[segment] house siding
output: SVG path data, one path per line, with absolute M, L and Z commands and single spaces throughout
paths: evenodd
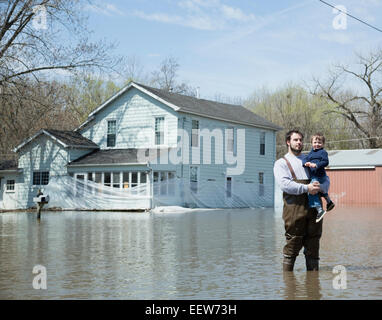
M 184 165 L 183 176 L 189 181 L 191 165 L 199 166 L 199 180 L 198 185 L 200 190 L 207 190 L 212 183 L 207 179 L 214 179 L 214 185 L 218 185 L 225 189 L 227 173 L 227 168 L 232 168 L 239 164 L 239 159 L 236 165 L 229 165 L 225 158 L 225 147 L 223 147 L 223 152 L 222 156 L 217 156 L 215 165 L 215 155 L 217 147 L 213 143 L 209 144 L 202 143 L 204 139 L 200 138 L 200 164 L 195 163 L 194 159 L 192 153 L 199 149 L 191 147 L 191 138 L 192 120 L 199 120 L 199 130 L 207 129 L 211 132 L 215 129 L 221 130 L 223 138 L 225 137 L 225 129 L 234 128 L 235 143 L 234 150 L 234 156 L 238 156 L 238 152 L 237 129 L 245 129 L 245 158 L 243 159 L 244 169 L 242 173 L 237 175 L 231 175 L 234 192 L 235 185 L 247 183 L 245 181 L 253 181 L 252 188 L 256 193 L 252 196 L 258 197 L 257 201 L 259 206 L 270 207 L 274 206 L 274 187 L 273 168 L 275 156 L 275 132 L 271 130 L 235 124 L 227 122 L 195 116 L 185 115 L 179 116 L 179 129 L 183 128 L 182 122 L 184 121 L 184 129 L 188 134 L 189 154 L 188 165 Z M 258 174 L 264 172 L 264 196 L 258 195 L 259 187 Z M 265 132 L 265 155 L 260 155 L 260 136 L 261 132 Z M 211 156 L 211 164 L 203 164 L 203 156 L 204 152 L 210 152 Z M 201 197 L 201 201 L 209 199 L 203 199 L 203 192 L 197 196 Z M 205 194 L 206 198 L 209 195 Z
M 132 88 L 123 95 L 117 98 L 108 106 L 95 115 L 95 119 L 85 128 L 80 133 L 87 138 L 99 145 L 101 149 L 107 149 L 107 120 L 116 120 L 116 125 L 117 129 L 115 149 L 128 148 L 145 148 L 154 147 L 154 133 L 155 117 L 165 117 L 165 145 L 170 146 L 175 146 L 177 142 L 176 138 L 177 120 L 177 115 L 174 110 L 161 103 L 149 96 L 134 88 Z

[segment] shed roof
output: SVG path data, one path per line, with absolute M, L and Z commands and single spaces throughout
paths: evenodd
M 382 166 L 382 149 L 356 149 L 352 150 L 336 150 L 328 151 L 329 159 L 329 168 L 348 167 L 359 167 L 378 166 Z
M 17 170 L 18 168 L 17 161 L 15 160 L 0 160 L 0 171 L 6 171 Z
M 15 153 L 16 152 L 30 142 L 42 134 L 44 134 L 58 142 L 66 148 L 68 147 L 77 148 L 82 148 L 97 149 L 100 147 L 92 141 L 86 138 L 79 133 L 74 131 L 57 130 L 51 129 L 42 129 L 31 137 L 25 140 L 14 149 Z

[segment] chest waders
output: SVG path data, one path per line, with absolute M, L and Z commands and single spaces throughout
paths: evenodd
M 303 246 L 306 263 L 306 267 L 308 271 L 313 270 L 318 270 L 319 250 L 319 243 L 322 233 L 322 221 L 315 223 L 317 212 L 315 208 L 309 208 L 307 194 L 295 195 L 291 195 L 284 192 L 283 195 L 283 216 L 285 230 L 286 244 L 283 249 L 284 260 L 283 261 L 283 271 L 293 271 L 295 260 Z M 285 158 L 286 161 L 293 178 L 293 181 L 304 184 L 309 184 L 311 180 L 301 180 L 297 179 L 294 171 L 289 161 Z

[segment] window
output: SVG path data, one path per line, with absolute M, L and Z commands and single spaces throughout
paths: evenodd
M 37 171 L 33 172 L 33 185 L 48 185 L 49 181 L 49 171 Z
M 87 181 L 93 181 L 93 174 L 92 172 L 88 172 L 87 175 Z M 88 192 L 93 193 L 93 187 L 91 185 L 87 184 L 87 188 Z
M 102 182 L 102 173 L 100 172 L 96 172 L 95 175 L 95 182 L 101 184 Z
M 95 192 L 102 192 L 102 186 L 101 188 L 102 182 L 102 172 L 95 172 L 94 176 L 95 178 L 94 182 L 99 184 L 101 186 L 96 189 L 95 188 Z
M 138 184 L 138 172 L 132 172 L 131 175 L 131 188 L 136 188 L 132 190 L 131 189 L 132 193 L 133 194 L 137 194 L 136 186 L 137 188 Z
M 113 188 L 120 188 L 120 173 L 118 172 L 114 172 L 113 175 Z
M 229 152 L 233 152 L 234 150 L 234 130 L 233 128 L 229 128 L 226 130 L 227 136 L 227 151 Z
M 258 178 L 259 182 L 259 196 L 264 196 L 264 174 L 263 172 L 259 172 Z
M 198 167 L 194 166 L 190 166 L 190 186 L 191 190 L 193 193 L 197 193 L 198 189 Z
M 154 171 L 153 174 L 153 178 L 154 186 L 153 184 L 154 195 L 157 196 L 174 196 L 175 194 L 175 172 L 159 171 Z M 141 174 L 141 179 L 142 179 L 142 175 L 147 175 L 144 173 Z M 146 182 L 146 177 L 144 181 Z
M 75 175 L 76 181 L 76 196 L 78 197 L 82 197 L 84 193 L 84 189 L 85 185 L 84 186 L 85 175 L 83 174 L 77 174 Z
M 116 143 L 116 120 L 108 120 L 107 125 L 107 147 L 115 147 Z
M 123 182 L 122 180 L 123 189 L 128 189 L 130 187 L 129 182 L 130 184 L 129 177 L 129 172 L 123 172 Z
M 100 192 L 104 189 L 103 186 L 109 187 L 120 190 L 121 189 L 125 191 L 129 194 L 140 195 L 144 194 L 149 195 L 150 189 L 147 185 L 148 179 L 147 172 L 142 172 L 136 171 L 134 172 L 127 171 L 123 172 L 91 172 L 77 173 L 75 174 L 76 184 L 76 195 L 82 195 L 83 190 L 86 190 L 92 193 Z M 131 188 L 137 187 L 136 190 Z M 137 191 L 139 187 L 140 192 Z
M 265 155 L 265 132 L 261 132 L 260 139 L 260 155 Z
M 227 177 L 226 180 L 226 196 L 227 198 L 231 198 L 232 196 L 232 177 Z
M 164 117 L 159 117 L 155 118 L 155 145 L 163 145 L 164 143 Z
M 143 184 L 147 182 L 147 173 L 143 172 L 141 172 L 140 175 L 140 183 Z
M 105 172 L 104 175 L 104 184 L 105 186 L 109 186 L 110 188 L 111 184 L 111 173 L 109 172 Z
M 15 180 L 7 180 L 6 183 L 6 191 L 15 191 Z
M 192 120 L 192 129 L 191 142 L 191 146 L 194 147 L 198 147 L 199 145 L 199 121 L 197 120 Z

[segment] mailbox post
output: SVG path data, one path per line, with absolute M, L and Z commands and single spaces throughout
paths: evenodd
M 33 198 L 33 201 L 36 202 L 37 206 L 37 218 L 39 221 L 41 217 L 41 213 L 43 206 L 49 202 L 49 197 L 48 195 L 44 196 L 40 189 L 39 189 L 36 197 Z

